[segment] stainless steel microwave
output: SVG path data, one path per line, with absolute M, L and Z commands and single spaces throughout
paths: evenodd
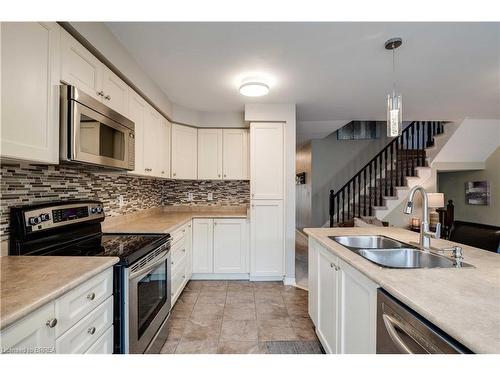
M 124 170 L 133 170 L 135 165 L 135 146 L 134 123 L 119 113 L 73 86 L 62 84 L 61 89 L 61 143 L 60 155 L 62 160 L 89 164 Z

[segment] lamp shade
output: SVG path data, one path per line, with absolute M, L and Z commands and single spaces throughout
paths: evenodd
M 427 196 L 428 196 L 429 206 L 431 208 L 440 208 L 445 206 L 444 201 L 444 194 L 442 193 L 428 193 Z

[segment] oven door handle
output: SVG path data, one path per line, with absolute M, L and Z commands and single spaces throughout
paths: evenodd
M 129 280 L 137 278 L 142 276 L 166 260 L 169 256 L 169 251 L 166 251 L 164 255 L 157 259 L 155 262 L 143 269 L 138 270 L 130 274 L 129 279 Z
M 411 336 L 398 321 L 394 318 L 386 314 L 383 314 L 383 318 L 384 324 L 391 339 L 396 346 L 406 354 L 414 354 L 401 338 L 396 331 L 395 326 L 396 326 L 404 332 L 410 337 Z

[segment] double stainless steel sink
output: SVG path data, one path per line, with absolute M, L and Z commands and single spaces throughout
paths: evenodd
M 358 235 L 356 236 L 330 236 L 329 238 L 342 245 L 366 259 L 383 267 L 390 268 L 448 268 L 471 267 L 467 264 L 462 262 L 457 262 L 449 258 L 426 251 L 424 251 L 416 247 L 396 240 L 391 238 L 379 235 Z

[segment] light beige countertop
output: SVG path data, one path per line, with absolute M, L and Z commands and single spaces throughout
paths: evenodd
M 247 218 L 248 206 L 201 206 L 166 206 L 153 209 L 140 211 L 135 213 L 113 217 L 107 217 L 102 224 L 102 230 L 106 233 L 171 233 L 194 218 Z
M 2 256 L 0 260 L 0 330 L 24 317 L 38 308 L 55 299 L 118 262 L 120 258 L 114 257 L 72 257 L 50 256 Z
M 401 228 L 375 228 L 324 228 L 304 229 L 306 233 L 343 260 L 364 274 L 396 298 L 414 310 L 471 350 L 477 353 L 500 353 L 500 254 L 495 253 L 459 244 L 464 249 L 464 261 L 475 266 L 475 268 L 421 269 L 392 269 L 380 267 L 328 238 L 333 235 L 383 235 L 405 242 L 418 242 L 418 234 Z M 439 248 L 452 246 L 450 241 L 432 239 L 431 245 Z

